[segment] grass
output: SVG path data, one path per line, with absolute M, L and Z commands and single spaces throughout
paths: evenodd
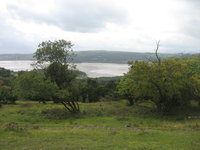
M 104 149 L 111 150 L 164 150 L 198 150 L 200 145 L 199 142 L 199 133 L 183 133 L 165 132 L 155 131 L 143 133 L 142 131 L 130 131 L 122 130 L 112 131 L 108 129 L 90 129 L 92 130 L 84 129 L 79 129 L 57 130 L 52 130 L 44 129 L 42 130 L 38 129 L 36 130 L 31 130 L 24 132 L 14 132 L 10 131 L 10 132 L 1 131 L 1 149 L 5 149 L 33 150 L 80 150 L 100 150 Z
M 18 101 L 16 105 L 4 105 L 0 110 L 0 149 L 5 150 L 58 150 L 98 150 L 102 149 L 115 150 L 191 150 L 198 150 L 200 146 L 200 119 L 194 116 L 200 116 L 200 111 L 198 107 L 193 107 L 190 109 L 179 110 L 175 115 L 163 116 L 154 112 L 150 103 L 143 103 L 138 106 L 130 107 L 126 105 L 126 101 L 114 102 L 104 102 L 80 104 L 82 110 L 80 114 L 72 115 L 65 111 L 62 105 L 58 104 L 54 104 L 50 102 L 46 104 L 40 104 L 36 102 L 26 101 Z

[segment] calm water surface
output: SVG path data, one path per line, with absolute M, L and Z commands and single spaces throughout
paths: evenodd
M 128 65 L 126 64 L 121 64 L 103 63 L 76 63 L 77 69 L 84 72 L 89 76 L 87 77 L 107 77 L 118 76 L 122 75 L 128 71 Z M 30 64 L 34 63 L 32 62 L 34 61 L 0 61 L 0 67 L 1 67 L 15 71 L 28 70 L 32 70 L 33 68 Z

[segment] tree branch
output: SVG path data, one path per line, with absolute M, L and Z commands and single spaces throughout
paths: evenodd
M 156 47 L 155 54 L 158 61 L 159 66 L 161 64 L 161 60 L 158 55 L 158 51 L 160 44 L 160 40 L 158 41 L 156 41 Z

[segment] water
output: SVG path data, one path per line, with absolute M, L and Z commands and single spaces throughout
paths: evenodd
M 126 64 L 121 64 L 103 63 L 76 63 L 77 69 L 86 73 L 88 77 L 107 77 L 120 76 L 127 72 L 128 70 L 128 65 Z M 24 71 L 28 70 L 28 71 L 33 69 L 33 68 L 30 64 L 34 63 L 32 62 L 34 61 L 0 61 L 0 67 L 1 67 L 15 71 L 19 71 L 23 70 Z

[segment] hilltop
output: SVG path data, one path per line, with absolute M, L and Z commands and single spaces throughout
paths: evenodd
M 112 51 L 103 51 L 99 50 L 97 51 L 75 51 L 75 54 L 76 56 L 74 60 L 75 63 L 81 63 L 85 62 L 94 63 L 119 63 L 123 64 L 126 63 L 131 60 L 131 61 L 140 60 L 154 60 L 155 58 L 155 54 L 153 53 L 148 53 L 130 52 Z M 33 54 L 0 54 L 0 61 L 5 60 L 33 60 Z M 184 57 L 192 55 L 190 54 L 185 54 L 179 53 L 173 54 L 165 53 L 161 53 L 158 55 L 162 58 L 173 57 Z

